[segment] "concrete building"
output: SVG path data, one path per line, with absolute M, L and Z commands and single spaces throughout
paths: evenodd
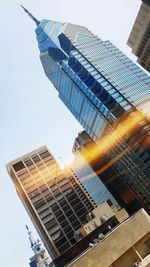
M 7 169 L 16 188 L 17 192 L 27 211 L 52 259 L 56 258 L 73 246 L 76 242 L 74 235 L 76 230 L 82 226 L 86 221 L 86 216 L 95 206 L 95 205 L 90 198 L 74 175 L 68 171 L 62 171 L 55 159 L 45 146 L 43 146 L 11 162 L 7 165 Z
M 81 227 L 79 232 L 82 237 L 84 237 L 88 235 L 96 229 L 102 225 L 111 218 L 115 218 L 118 222 L 119 224 L 126 220 L 129 216 L 125 209 L 119 209 L 116 211 L 115 211 L 109 206 L 107 202 L 103 202 L 102 204 L 90 212 L 86 217 L 88 222 Z M 111 229 L 111 225 L 108 226 L 110 226 L 109 228 Z
M 132 49 L 133 54 L 137 56 L 138 60 L 136 61 L 149 72 L 150 72 L 150 1 L 148 0 L 144 0 L 137 15 L 136 19 L 133 26 L 127 43 Z
M 83 253 L 84 253 L 91 247 L 96 246 L 94 245 L 106 236 L 106 235 L 129 217 L 128 213 L 123 209 L 119 208 L 118 209 L 110 207 L 107 202 L 103 202 L 102 204 L 91 211 L 86 217 L 86 223 L 82 225 L 79 229 L 76 230 L 75 237 L 77 241 L 78 242 L 74 245 L 73 249 L 69 249 L 67 253 L 65 253 L 51 263 L 52 267 L 62 267 L 67 266 L 70 262 Z
M 113 229 L 105 235 L 102 239 L 98 241 L 92 246 L 82 253 L 82 254 L 69 264 L 66 266 L 71 267 L 79 267 L 83 266 L 90 267 L 133 267 L 137 266 L 142 267 L 150 267 L 150 218 L 148 214 L 142 209 L 135 214 L 131 217 L 127 219 Z
M 30 267 L 49 267 L 50 262 L 51 262 L 49 257 L 46 251 L 43 247 L 41 242 L 33 236 L 32 232 L 30 231 L 29 230 L 27 226 L 26 227 L 28 231 L 28 234 L 31 248 L 34 253 L 34 257 L 33 255 L 30 259 Z

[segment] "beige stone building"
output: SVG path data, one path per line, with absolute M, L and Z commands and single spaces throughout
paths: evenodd
M 74 231 L 86 223 L 86 216 L 92 209 L 96 207 L 73 173 L 66 170 L 62 170 L 53 156 L 49 151 L 45 145 L 12 161 L 7 166 L 8 173 L 11 177 L 17 192 L 29 215 L 52 259 L 56 259 L 69 248 L 71 249 L 76 243 L 74 236 Z
M 104 224 L 107 221 L 112 218 L 116 219 L 117 223 L 121 223 L 126 220 L 129 216 L 125 209 L 121 209 L 121 208 L 117 210 L 113 209 L 109 206 L 107 202 L 103 202 L 101 205 L 91 211 L 86 217 L 88 222 L 81 227 L 83 228 L 80 228 L 80 233 L 82 237 L 84 237 L 88 235 L 97 228 Z
M 117 226 L 111 231 L 101 240 L 91 248 L 88 249 L 67 266 L 70 267 L 129 267 L 133 267 L 137 266 L 142 267 L 150 267 L 150 218 L 148 214 L 142 209 L 131 217 L 127 219 L 118 226 Z
M 138 58 L 137 62 L 142 66 L 148 71 L 150 72 L 150 2 L 148 1 L 143 1 L 143 3 L 142 3 L 139 11 L 132 29 L 127 43 L 132 49 L 133 54 L 135 54 Z

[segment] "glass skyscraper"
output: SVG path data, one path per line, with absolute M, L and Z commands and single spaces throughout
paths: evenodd
M 75 173 L 77 177 L 88 193 L 93 200 L 96 204 L 96 205 L 100 205 L 101 204 L 105 201 L 107 201 L 110 206 L 111 206 L 117 203 L 111 194 L 107 189 L 103 183 L 99 178 L 94 172 L 93 170 L 88 164 L 84 158 L 79 154 L 78 153 L 75 157 L 74 161 L 71 165 L 71 168 Z
M 81 124 L 89 135 L 99 146 L 101 151 L 102 138 L 101 134 L 105 133 L 103 137 L 106 139 L 106 135 L 108 135 L 109 142 L 105 141 L 104 144 L 109 143 L 109 149 L 103 149 L 101 152 L 117 171 L 121 177 L 135 192 L 142 203 L 150 210 L 150 161 L 149 136 L 150 128 L 149 123 L 150 107 L 149 103 L 150 85 L 150 77 L 115 46 L 109 41 L 103 41 L 98 37 L 91 33 L 87 28 L 69 23 L 63 23 L 46 20 L 39 21 L 34 18 L 37 25 L 36 32 L 37 39 L 40 52 L 40 58 L 46 75 L 57 90 L 59 97 L 75 117 Z M 116 135 L 111 134 L 113 131 Z M 29 13 L 32 18 L 34 17 Z
M 82 152 L 84 153 L 85 148 L 84 146 L 87 142 L 87 138 L 86 133 L 82 132 L 75 141 L 73 147 L 74 158 L 73 163 L 69 167 L 73 170 L 77 177 L 88 193 L 92 198 L 96 204 L 96 205 L 100 205 L 101 204 L 105 201 L 111 206 L 113 206 L 117 205 L 117 202 L 101 180 L 96 174 L 90 166 L 87 161 L 82 154 Z
M 85 131 L 82 132 L 80 132 L 75 140 L 73 148 L 73 151 L 79 151 L 80 155 L 84 158 L 88 166 L 90 166 L 96 175 L 96 177 L 99 177 L 100 181 L 99 185 L 95 186 L 95 191 L 93 187 L 87 187 L 91 190 L 89 191 L 93 190 L 93 195 L 98 189 L 100 194 L 101 190 L 101 186 L 100 183 L 104 184 L 107 188 L 108 189 L 105 193 L 104 197 L 108 197 L 108 191 L 113 196 L 121 207 L 126 209 L 130 215 L 134 213 L 142 207 L 142 204 L 136 193 L 128 184 L 124 181 L 122 173 L 119 173 L 112 163 L 104 156 L 100 153 L 96 153 L 97 157 L 96 158 L 92 156 L 93 152 L 93 150 L 95 155 L 95 150 L 99 151 L 99 147 L 91 138 Z M 80 163 L 79 161 L 79 165 L 80 167 Z M 118 164 L 119 166 L 119 161 Z M 82 178 L 81 181 L 82 183 Z
M 53 83 L 59 94 L 60 98 L 78 120 L 93 139 L 98 138 L 105 121 L 112 123 L 126 112 L 136 107 L 138 109 L 142 108 L 144 112 L 150 115 L 150 108 L 145 101 L 149 98 L 150 86 L 150 77 L 118 49 L 109 41 L 101 41 L 98 37 L 93 35 L 89 30 L 84 27 L 74 25 L 67 23 L 63 24 L 58 22 L 43 20 L 36 29 L 36 33 L 40 52 L 40 56 L 46 75 Z

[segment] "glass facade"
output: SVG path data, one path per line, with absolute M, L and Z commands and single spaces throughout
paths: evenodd
M 108 190 L 105 194 L 105 197 L 107 197 L 107 192 L 114 197 L 114 198 L 121 207 L 126 209 L 129 214 L 133 214 L 134 213 L 142 207 L 141 201 L 139 199 L 136 193 L 126 182 L 123 178 L 123 173 L 119 172 L 117 168 L 118 166 L 118 169 L 120 165 L 120 161 L 118 161 L 116 165 L 112 162 L 110 161 L 110 157 L 112 153 L 113 152 L 109 153 L 109 158 L 108 158 L 100 153 L 95 154 L 97 155 L 96 160 L 92 155 L 94 151 L 94 154 L 96 150 L 99 151 L 99 147 L 91 138 L 85 131 L 81 132 L 80 132 L 75 140 L 73 148 L 73 153 L 79 152 L 81 156 L 86 160 L 87 166 L 90 166 L 96 175 L 96 177 L 99 177 L 101 183 L 99 183 L 99 188 L 95 186 L 95 191 L 99 190 L 100 193 L 102 184 L 106 186 Z M 85 180 L 81 176 L 82 172 L 77 171 L 79 172 L 78 176 L 81 177 L 81 182 Z M 78 169 L 80 165 L 80 161 L 76 167 Z M 94 190 L 93 186 L 90 190 Z M 94 191 L 91 192 L 94 196 Z M 102 136 L 105 132 L 105 129 L 103 134 L 102 132 Z M 125 171 L 124 169 L 124 173 L 126 173 Z M 81 159 L 78 160 L 81 161 Z
M 43 20 L 36 30 L 37 38 L 39 45 L 41 61 L 47 76 L 53 82 L 59 93 L 59 96 L 70 110 L 86 129 L 96 139 L 99 133 L 95 133 L 93 129 L 98 112 L 100 116 L 99 120 L 103 121 L 104 119 L 111 123 L 117 118 L 121 116 L 124 112 L 130 110 L 134 107 L 139 107 L 147 99 L 149 95 L 150 77 L 118 49 L 109 41 L 102 41 L 87 30 L 86 28 L 70 24 L 63 24 L 56 22 L 47 21 Z M 146 113 L 150 115 L 149 107 L 142 107 Z
M 96 204 L 97 206 L 101 204 L 105 201 L 107 201 L 110 206 L 116 205 L 117 203 L 116 201 L 103 183 L 99 177 L 95 174 L 93 170 L 88 164 L 84 158 L 79 151 L 76 151 L 74 160 L 72 164 L 71 163 L 71 167 L 79 180 L 86 190 Z
M 148 189 L 150 186 L 150 162 L 149 137 L 150 128 L 149 123 L 150 107 L 149 103 L 150 83 L 150 77 L 115 46 L 109 41 L 103 41 L 91 33 L 87 28 L 67 23 L 62 23 L 44 20 L 43 19 L 36 29 L 36 33 L 40 51 L 40 57 L 45 73 L 57 90 L 60 98 L 94 141 L 99 145 L 99 140 L 102 132 L 106 135 L 124 118 L 129 117 L 133 125 L 136 125 L 134 129 L 127 130 L 122 139 L 118 140 L 117 144 L 111 146 L 111 149 L 105 153 L 105 157 L 113 166 L 121 176 L 124 182 L 128 183 L 136 193 L 141 201 L 150 209 L 150 193 Z M 137 122 L 139 113 L 143 115 L 143 121 Z M 112 145 L 114 141 L 112 137 Z

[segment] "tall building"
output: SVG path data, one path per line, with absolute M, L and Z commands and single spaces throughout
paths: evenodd
M 98 153 L 99 149 L 97 145 L 85 131 L 81 132 L 80 132 L 75 140 L 73 148 L 73 152 L 78 151 L 87 164 L 89 165 L 96 175 L 100 179 L 100 183 L 102 183 L 106 186 L 107 190 L 107 192 L 109 192 L 110 196 L 113 196 L 120 206 L 128 211 L 129 215 L 134 213 L 142 207 L 142 203 L 139 200 L 136 193 L 129 186 L 122 178 L 122 175 L 114 168 L 114 164 L 109 164 L 109 160 L 108 160 L 100 154 Z M 92 154 L 94 153 L 94 155 L 96 150 L 97 159 L 93 158 Z M 99 192 L 101 192 L 101 185 L 98 189 L 98 185 L 97 184 L 96 189 L 97 191 L 99 188 Z M 94 188 L 90 187 L 90 183 L 89 188 L 91 192 L 92 188 L 94 193 Z M 106 199 L 108 197 L 108 193 L 106 193 L 105 191 L 105 195 Z M 86 188 L 85 184 L 84 187 Z M 77 165 L 76 168 L 78 167 Z M 78 177 L 78 172 L 77 175 Z M 81 181 L 82 183 L 82 178 Z
M 142 3 L 140 8 L 133 26 L 127 43 L 132 49 L 133 54 L 137 56 L 138 60 L 136 61 L 149 72 L 150 72 L 150 1 L 148 0 L 143 0 L 143 3 Z
M 35 255 L 30 258 L 30 267 L 49 267 L 50 261 L 50 259 L 46 251 L 42 246 L 42 244 L 39 240 L 34 237 L 31 231 L 30 232 L 27 226 L 26 227 L 28 231 L 28 234 L 31 248 L 34 254 Z
M 101 177 L 98 177 L 86 160 L 83 155 L 85 150 L 84 145 L 86 144 L 87 140 L 87 134 L 84 132 L 79 134 L 80 136 L 80 140 L 79 142 L 76 138 L 73 148 L 74 158 L 73 162 L 70 166 L 88 193 L 92 198 L 96 204 L 96 205 L 100 205 L 102 202 L 107 201 L 107 202 L 110 206 L 114 206 L 118 204 L 117 203 L 113 196 L 108 190 L 104 184 L 101 180 Z
M 139 198 L 150 212 L 150 193 L 149 189 L 150 185 L 150 125 L 149 121 L 150 111 L 149 99 L 150 85 L 150 77 L 115 46 L 109 41 L 103 41 L 92 33 L 87 28 L 67 23 L 63 23 L 46 20 L 38 21 L 25 9 L 29 16 L 36 21 L 36 33 L 40 54 L 40 58 L 46 75 L 58 92 L 59 97 L 81 124 L 89 135 L 99 146 L 99 153 L 112 165 L 122 178 L 136 193 Z M 101 135 L 105 130 L 105 134 Z
M 11 177 L 16 188 L 17 192 L 37 230 L 40 236 L 52 259 L 56 259 L 75 244 L 76 240 L 74 236 L 77 229 L 81 227 L 86 221 L 86 216 L 95 206 L 76 178 L 72 173 L 67 171 L 63 172 L 52 155 L 45 146 L 44 146 L 11 162 L 7 165 L 7 169 Z

